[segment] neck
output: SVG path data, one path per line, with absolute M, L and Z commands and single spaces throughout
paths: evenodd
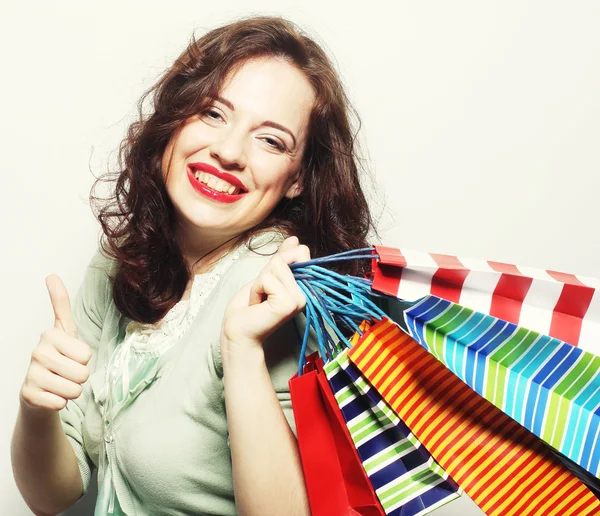
M 215 263 L 240 242 L 239 235 L 234 234 L 222 233 L 199 234 L 198 230 L 194 231 L 189 228 L 179 227 L 178 237 L 184 258 L 190 269 L 195 274 L 202 273 L 210 270 Z

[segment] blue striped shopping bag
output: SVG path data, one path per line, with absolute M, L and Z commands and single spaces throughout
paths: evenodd
M 598 490 L 600 473 L 600 357 L 560 340 L 468 308 L 430 294 L 403 312 L 409 334 L 452 372 L 475 391 L 569 459 L 597 478 L 591 487 Z
M 423 515 L 458 497 L 462 492 L 458 486 L 438 464 L 404 424 L 393 412 L 349 360 L 346 351 L 342 351 L 324 366 L 324 370 L 369 479 L 386 514 L 392 516 L 410 516 Z

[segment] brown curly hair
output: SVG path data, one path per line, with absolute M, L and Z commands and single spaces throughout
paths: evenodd
M 156 84 L 144 92 L 137 105 L 139 119 L 131 124 L 118 152 L 119 172 L 98 177 L 90 193 L 92 209 L 102 228 L 101 248 L 104 253 L 117 261 L 113 279 L 113 298 L 118 309 L 127 317 L 142 323 L 156 323 L 180 300 L 193 273 L 186 261 L 175 236 L 175 211 L 166 189 L 161 167 L 161 160 L 167 144 L 188 118 L 201 112 L 217 95 L 226 77 L 250 59 L 262 57 L 282 58 L 303 72 L 315 90 L 316 100 L 309 119 L 308 138 L 300 169 L 302 194 L 292 199 L 284 198 L 260 225 L 240 236 L 245 238 L 262 229 L 274 227 L 294 236 L 309 247 L 313 258 L 367 246 L 367 235 L 376 229 L 359 179 L 358 148 L 350 120 L 351 113 L 360 122 L 347 97 L 339 77 L 323 49 L 290 21 L 277 17 L 255 16 L 241 19 L 210 31 L 198 40 L 192 35 L 191 42 Z M 339 263 L 337 271 L 360 275 L 368 264 L 348 261 Z M 94 190 L 102 180 L 116 183 L 108 198 L 97 197 Z M 143 115 L 143 104 L 150 95 L 154 106 L 150 115 Z

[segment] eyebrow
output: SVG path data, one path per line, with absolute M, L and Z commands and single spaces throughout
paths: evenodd
M 274 128 L 282 131 L 288 134 L 292 139 L 294 147 L 296 146 L 297 142 L 295 137 L 291 130 L 280 124 L 270 120 L 262 122 L 261 126 L 265 126 Z M 220 102 L 226 106 L 233 111 L 235 111 L 234 105 L 228 100 L 220 96 L 216 96 L 215 100 Z

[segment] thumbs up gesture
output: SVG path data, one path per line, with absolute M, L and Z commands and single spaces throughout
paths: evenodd
M 65 407 L 67 400 L 78 398 L 82 392 L 82 385 L 88 379 L 90 372 L 87 366 L 92 354 L 89 345 L 78 339 L 78 330 L 72 315 L 69 296 L 64 285 L 57 275 L 49 275 L 46 279 L 46 284 L 55 315 L 54 327 L 44 330 L 37 346 L 32 352 L 31 361 L 20 394 L 21 402 L 32 408 L 57 411 Z

